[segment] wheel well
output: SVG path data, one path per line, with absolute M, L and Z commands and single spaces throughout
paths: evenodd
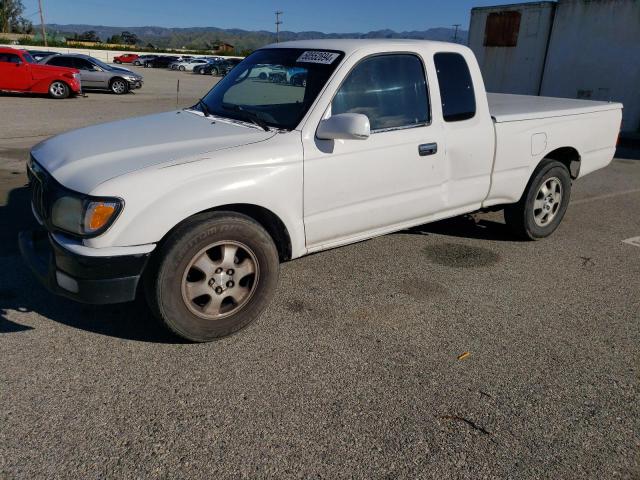
M 281 261 L 286 261 L 291 259 L 292 253 L 292 248 L 290 236 L 286 227 L 280 218 L 274 213 L 266 208 L 251 204 L 229 204 L 202 211 L 192 216 L 207 212 L 215 212 L 220 211 L 241 213 L 251 218 L 260 224 L 269 234 L 272 238 L 278 250 L 279 256 Z M 162 238 L 161 243 L 179 226 L 177 225 Z M 180 224 L 189 219 L 190 217 L 183 220 Z
M 548 153 L 545 157 L 547 159 L 552 159 L 560 162 L 566 166 L 570 173 L 571 178 L 575 180 L 578 176 L 580 171 L 580 156 L 577 150 L 572 147 L 562 147 Z

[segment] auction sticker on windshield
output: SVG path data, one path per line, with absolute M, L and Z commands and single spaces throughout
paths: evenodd
M 330 64 L 334 62 L 341 54 L 333 52 L 315 51 L 306 51 L 298 58 L 297 63 L 309 63 L 326 64 Z

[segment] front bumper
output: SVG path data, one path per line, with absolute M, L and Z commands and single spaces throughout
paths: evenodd
M 138 89 L 142 88 L 143 84 L 143 81 L 141 80 L 137 80 L 135 81 L 128 81 L 129 87 L 131 89 Z
M 149 253 L 123 256 L 95 257 L 78 255 L 60 246 L 44 229 L 32 231 L 24 231 L 19 233 L 19 247 L 23 258 L 40 282 L 51 292 L 83 303 L 98 304 L 107 304 L 128 302 L 135 299 L 139 282 L 150 255 Z

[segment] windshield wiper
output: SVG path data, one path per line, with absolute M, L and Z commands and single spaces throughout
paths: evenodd
M 268 132 L 271 130 L 268 125 L 263 119 L 259 117 L 257 113 L 249 110 L 244 109 L 241 105 L 229 104 L 223 103 L 222 105 L 223 109 L 231 111 L 239 112 L 248 120 L 252 123 L 259 127 Z
M 200 109 L 206 117 L 210 117 L 212 116 L 206 104 L 203 100 L 204 99 L 199 99 L 197 104 L 195 105 L 200 107 Z

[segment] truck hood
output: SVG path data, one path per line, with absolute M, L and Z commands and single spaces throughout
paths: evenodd
M 207 117 L 190 111 L 174 111 L 164 113 L 112 122 L 71 131 L 44 141 L 34 147 L 31 153 L 34 159 L 60 183 L 66 187 L 82 193 L 89 193 L 103 182 L 141 169 L 169 164 L 177 164 L 209 157 L 215 152 L 267 140 L 277 133 Z

